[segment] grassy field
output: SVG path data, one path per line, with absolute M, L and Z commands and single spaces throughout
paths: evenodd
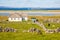
M 46 28 L 51 29 L 57 29 L 55 28 L 60 27 L 60 23 L 56 23 L 46 22 L 44 23 L 43 21 L 50 18 L 60 18 L 60 16 L 29 16 L 30 20 L 31 18 L 35 18 L 39 20 L 39 22 L 42 22 L 45 26 Z M 48 24 L 51 24 L 49 27 Z
M 2 21 L 1 23 L 0 21 L 0 26 L 2 26 L 4 28 L 9 27 L 17 29 L 17 32 L 0 32 L 0 40 L 60 40 L 60 33 L 55 33 L 51 34 L 45 33 L 43 29 L 41 28 L 39 28 L 41 27 L 35 24 L 30 21 L 24 22 L 14 22 Z M 42 34 L 32 33 L 28 32 L 30 33 L 25 32 L 27 33 L 23 33 L 23 30 L 28 30 L 29 28 L 33 28 L 32 27 L 40 29 L 42 32 Z M 40 16 L 39 18 L 37 17 L 39 20 L 39 21 L 43 21 L 41 20 L 43 19 L 40 20 Z M 60 24 L 55 24 L 58 25 L 60 26 Z M 30 16 L 29 18 L 31 18 Z M 6 19 L 7 21 L 7 18 Z M 49 27 L 48 26 L 48 28 L 49 28 Z
M 0 22 L 0 26 L 2 26 L 4 28 L 9 27 L 17 29 L 17 32 L 0 32 L 0 40 L 59 40 L 60 38 L 60 34 L 59 33 L 49 34 L 43 33 L 45 32 L 41 29 L 43 28 L 41 28 L 37 25 L 30 22 L 12 22 L 8 23 L 10 22 L 6 22 L 4 23 L 3 21 L 1 24 Z M 37 28 L 41 30 L 43 34 L 39 34 L 39 35 L 36 33 L 23 33 L 23 30 L 27 30 L 32 27 Z
M 59 27 L 60 27 L 60 23 L 44 23 L 45 27 L 49 29 L 55 29 Z M 47 25 L 50 24 L 50 26 Z

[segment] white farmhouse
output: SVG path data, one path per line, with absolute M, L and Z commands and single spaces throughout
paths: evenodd
M 28 16 L 27 13 L 12 13 L 11 15 L 10 13 L 8 20 L 11 21 L 27 21 L 28 20 Z

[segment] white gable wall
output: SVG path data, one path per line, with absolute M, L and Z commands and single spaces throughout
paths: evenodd
M 27 19 L 29 18 L 25 17 L 25 21 L 29 20 Z

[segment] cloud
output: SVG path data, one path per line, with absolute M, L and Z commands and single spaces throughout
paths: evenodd
M 34 7 L 47 8 L 53 8 L 60 7 L 60 0 L 0 0 L 0 6 L 4 6 L 11 7 Z

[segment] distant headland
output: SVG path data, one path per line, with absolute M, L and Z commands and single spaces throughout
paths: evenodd
M 0 6 L 0 10 L 60 10 L 60 8 L 31 8 L 27 7 L 23 8 L 19 8 L 7 7 Z

